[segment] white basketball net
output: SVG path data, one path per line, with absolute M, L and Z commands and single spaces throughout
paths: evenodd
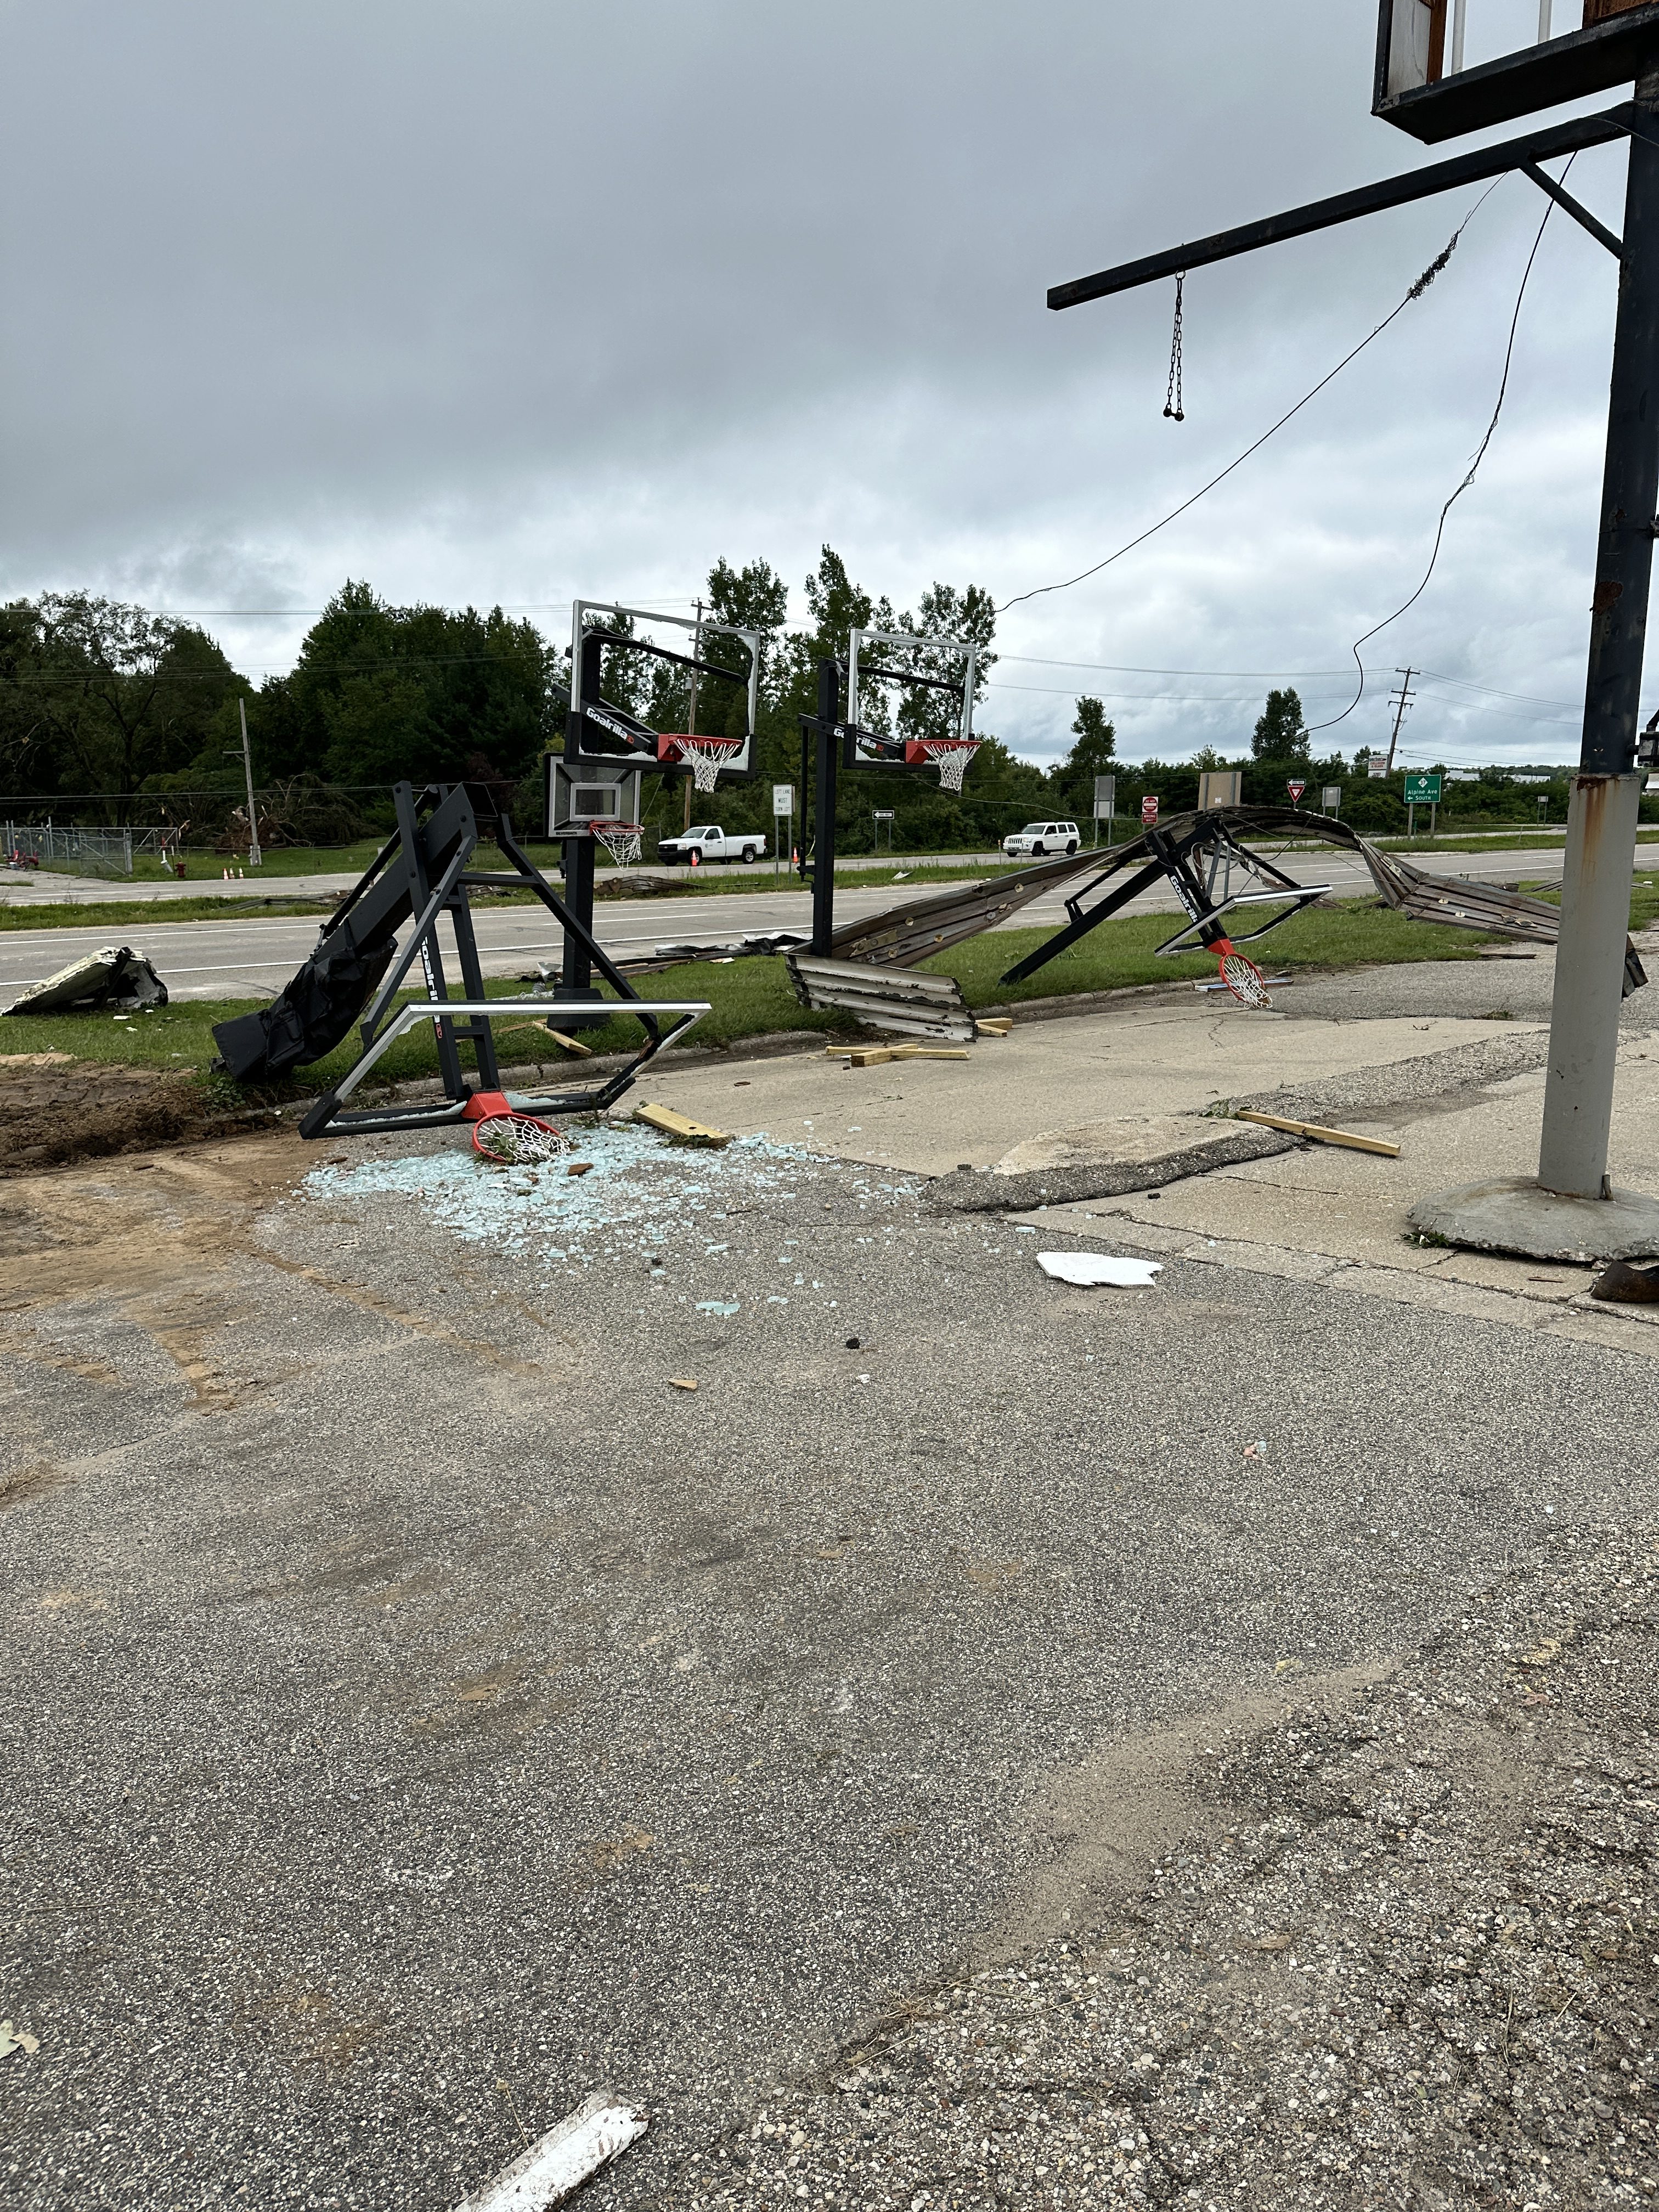
M 1246 957 L 1235 951 L 1223 956 L 1219 963 L 1221 977 L 1231 994 L 1246 1006 L 1259 1009 L 1270 1007 L 1271 1003 L 1261 972 L 1255 963 Z
M 720 769 L 731 759 L 735 748 L 722 743 L 713 743 L 686 736 L 679 740 L 679 758 L 690 763 L 695 787 L 699 793 L 710 793 L 715 790 Z
M 474 1137 L 474 1148 L 501 1164 L 524 1165 L 541 1164 L 554 1160 L 572 1149 L 572 1141 L 551 1126 L 544 1126 L 531 1116 L 511 1114 L 488 1118 L 478 1124 Z
M 620 823 L 595 823 L 590 824 L 594 839 L 604 847 L 615 865 L 620 867 L 630 866 L 640 861 L 642 848 L 642 832 L 640 825 Z
M 954 792 L 962 792 L 967 769 L 978 749 L 976 743 L 957 740 L 921 740 L 928 761 L 939 769 L 940 789 Z

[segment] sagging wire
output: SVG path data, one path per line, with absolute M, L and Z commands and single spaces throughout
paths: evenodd
M 1237 469 L 1292 419 L 1391 325 L 1407 307 L 1421 297 L 1448 264 L 1466 228 L 1502 179 L 1494 179 L 1463 217 L 1441 252 L 1413 283 L 1394 309 L 1382 321 L 1275 422 L 1224 468 L 1177 507 L 1105 558 L 1072 578 L 1012 597 L 994 609 L 998 615 L 1032 599 L 1073 587 L 1113 564 L 1176 520 Z
M 1354 641 L 1351 649 L 1359 675 L 1355 696 L 1340 714 L 1326 721 L 1309 726 L 1309 734 L 1336 726 L 1358 708 L 1364 695 L 1366 673 L 1360 648 L 1409 610 L 1426 590 L 1436 567 L 1450 507 L 1474 481 L 1493 435 L 1504 404 L 1521 312 L 1527 285 L 1555 203 L 1548 201 L 1524 267 L 1512 313 L 1498 395 L 1489 422 L 1463 477 L 1441 508 L 1428 564 L 1417 587 L 1401 605 Z M 1577 155 L 1570 156 L 1561 175 L 1564 182 Z

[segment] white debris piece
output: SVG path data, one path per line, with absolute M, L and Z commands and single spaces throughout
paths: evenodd
M 632 2143 L 647 2128 L 647 2116 L 636 2106 L 614 2100 L 607 2089 L 597 2092 L 487 2185 L 457 2208 L 457 2212 L 538 2212 L 562 2203 L 580 2186 Z
M 1077 1286 L 1109 1285 L 1124 1287 L 1150 1285 L 1164 1263 L 1133 1258 L 1090 1253 L 1058 1253 L 1041 1252 L 1036 1255 L 1040 1265 L 1048 1276 Z

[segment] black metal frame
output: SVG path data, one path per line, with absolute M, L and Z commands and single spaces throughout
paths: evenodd
M 1632 102 L 1576 119 L 1302 206 L 1051 288 L 1045 304 L 1057 312 L 1375 213 L 1605 143 L 1640 132 L 1645 117 Z
M 836 848 L 837 769 L 841 757 L 842 725 L 839 719 L 842 668 L 833 658 L 818 662 L 817 714 L 800 714 L 802 815 L 797 867 L 803 884 L 810 886 L 813 896 L 811 951 L 827 957 L 834 931 L 834 898 Z M 813 831 L 809 842 L 809 818 Z
M 714 663 L 678 653 L 645 639 L 595 628 L 582 633 L 580 682 L 573 686 L 572 703 L 567 710 L 565 757 L 571 764 L 626 763 L 650 773 L 682 778 L 692 773 L 688 764 L 658 758 L 659 732 L 637 717 L 603 699 L 599 690 L 604 651 L 613 648 L 634 651 L 748 690 L 751 678 Z M 757 732 L 750 732 L 750 765 L 720 769 L 721 776 L 729 782 L 752 782 L 761 772 L 755 758 Z M 623 744 L 623 752 L 593 749 L 586 742 L 589 728 L 603 730 Z M 702 733 L 718 740 L 720 732 Z
M 1629 69 L 1637 75 L 1636 98 L 1613 108 L 1469 154 L 1053 288 L 1047 295 L 1050 309 L 1063 309 L 1487 177 L 1517 169 L 1550 189 L 1537 167 L 1546 159 L 1622 138 L 1629 142 L 1625 222 L 1618 238 L 1572 201 L 1568 211 L 1620 258 L 1620 280 L 1579 773 L 1583 776 L 1621 776 L 1633 766 L 1659 485 L 1659 441 L 1655 438 L 1656 379 L 1659 379 L 1659 17 L 1647 6 L 1617 21 L 1630 33 Z M 1565 206 L 1571 199 L 1556 185 L 1549 196 Z
M 1237 839 L 1222 811 L 1200 811 L 1179 833 L 1151 828 L 1064 902 L 1069 921 L 1057 934 L 1004 974 L 1000 981 L 1013 984 L 1034 973 L 1162 879 L 1171 885 L 1189 918 L 1188 925 L 1156 949 L 1160 957 L 1212 947 L 1222 940 L 1235 946 L 1256 941 L 1330 891 L 1331 885 L 1304 886 Z M 1223 926 L 1222 916 L 1242 906 L 1283 901 L 1285 908 L 1246 935 L 1235 936 Z M 1234 866 L 1273 887 L 1264 890 L 1233 893 L 1230 886 Z M 1136 872 L 1086 908 L 1084 901 L 1139 861 Z M 1224 870 L 1226 887 L 1219 899 L 1213 893 Z
M 684 1018 L 666 1031 L 592 934 L 590 868 L 588 920 L 560 897 L 519 844 L 505 813 L 492 822 L 495 841 L 511 865 L 511 871 L 476 871 L 467 866 L 481 836 L 477 814 L 466 786 L 429 786 L 417 795 L 409 782 L 393 787 L 398 830 L 340 906 L 319 939 L 319 952 L 343 930 L 359 944 L 380 940 L 407 915 L 413 924 L 359 1022 L 360 1060 L 374 1044 L 411 968 L 419 960 L 430 1002 L 440 1008 L 451 999 L 437 928 L 443 915 L 451 918 L 465 1002 L 480 1002 L 486 997 L 468 896 L 473 889 L 528 890 L 547 907 L 564 933 L 567 951 L 579 947 L 586 975 L 596 967 L 625 1004 L 594 998 L 602 1020 L 618 1010 L 635 1015 L 646 1032 L 647 1044 L 635 1060 L 596 1086 L 534 1101 L 536 1109 L 566 1111 L 602 1110 L 626 1091 L 644 1066 L 690 1024 Z M 343 1112 L 335 1091 L 320 1097 L 299 1124 L 301 1137 L 441 1124 L 459 1121 L 476 1091 L 500 1089 L 500 1076 L 489 1017 L 446 1018 L 439 1013 L 434 1021 L 445 1101 Z M 463 1042 L 472 1047 L 477 1082 L 469 1085 L 458 1048 Z

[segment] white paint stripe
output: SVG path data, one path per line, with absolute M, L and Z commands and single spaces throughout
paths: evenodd
M 613 2100 L 609 2091 L 599 2090 L 477 2192 L 466 2198 L 455 2212 L 542 2212 L 565 2201 L 573 2191 L 633 2142 L 648 2127 L 647 2114 L 634 2106 Z

